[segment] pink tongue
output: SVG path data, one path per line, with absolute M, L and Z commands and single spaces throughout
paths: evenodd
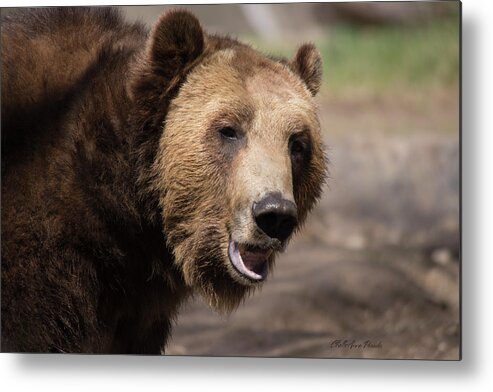
M 241 254 L 242 259 L 244 264 L 246 268 L 258 274 L 262 275 L 266 267 L 267 259 L 267 254 L 263 252 L 248 252 L 248 251 Z

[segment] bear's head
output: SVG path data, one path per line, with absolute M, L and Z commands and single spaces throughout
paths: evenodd
M 214 308 L 231 311 L 248 292 L 262 283 L 272 267 L 276 253 L 283 250 L 294 232 L 299 229 L 320 194 L 326 175 L 326 165 L 314 97 L 321 85 L 321 58 L 315 47 L 308 44 L 300 47 L 292 61 L 265 57 L 251 48 L 228 38 L 206 35 L 195 17 L 186 11 L 167 12 L 157 23 L 150 36 L 144 60 L 134 86 L 134 96 L 145 95 L 140 101 L 141 112 L 153 120 L 148 121 L 149 133 L 157 126 L 159 138 L 155 152 L 139 154 L 153 156 L 148 176 L 142 175 L 158 201 L 166 239 L 187 285 L 202 294 Z

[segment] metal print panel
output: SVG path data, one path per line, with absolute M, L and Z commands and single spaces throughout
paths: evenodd
M 372 2 L 354 3 L 30 8 L 2 9 L 1 128 L 2 161 L 1 250 L 1 352 L 65 353 L 460 360 L 460 122 L 460 4 L 455 2 Z

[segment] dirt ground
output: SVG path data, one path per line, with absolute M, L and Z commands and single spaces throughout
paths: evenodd
M 341 100 L 321 95 L 321 119 L 330 160 L 331 178 L 320 203 L 311 216 L 304 230 L 278 260 L 274 273 L 260 290 L 229 316 L 215 314 L 198 298 L 185 307 L 178 317 L 172 340 L 166 351 L 167 355 L 253 356 L 282 357 L 452 359 L 459 359 L 459 169 L 458 98 L 454 92 L 442 92 L 430 99 L 396 98 L 389 99 Z

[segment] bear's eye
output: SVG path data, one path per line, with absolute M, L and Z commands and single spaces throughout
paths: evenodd
M 225 127 L 220 129 L 219 128 L 219 132 L 223 138 L 232 140 L 236 140 L 239 138 L 239 134 L 238 133 L 234 128 L 230 127 Z
M 299 133 L 292 135 L 289 140 L 288 146 L 294 175 L 300 175 L 302 170 L 306 168 L 311 159 L 312 151 L 312 146 L 310 137 L 308 131 L 304 131 Z
M 303 141 L 299 138 L 292 138 L 289 143 L 290 154 L 291 153 L 293 155 L 297 155 L 302 154 L 305 150 L 305 145 Z

